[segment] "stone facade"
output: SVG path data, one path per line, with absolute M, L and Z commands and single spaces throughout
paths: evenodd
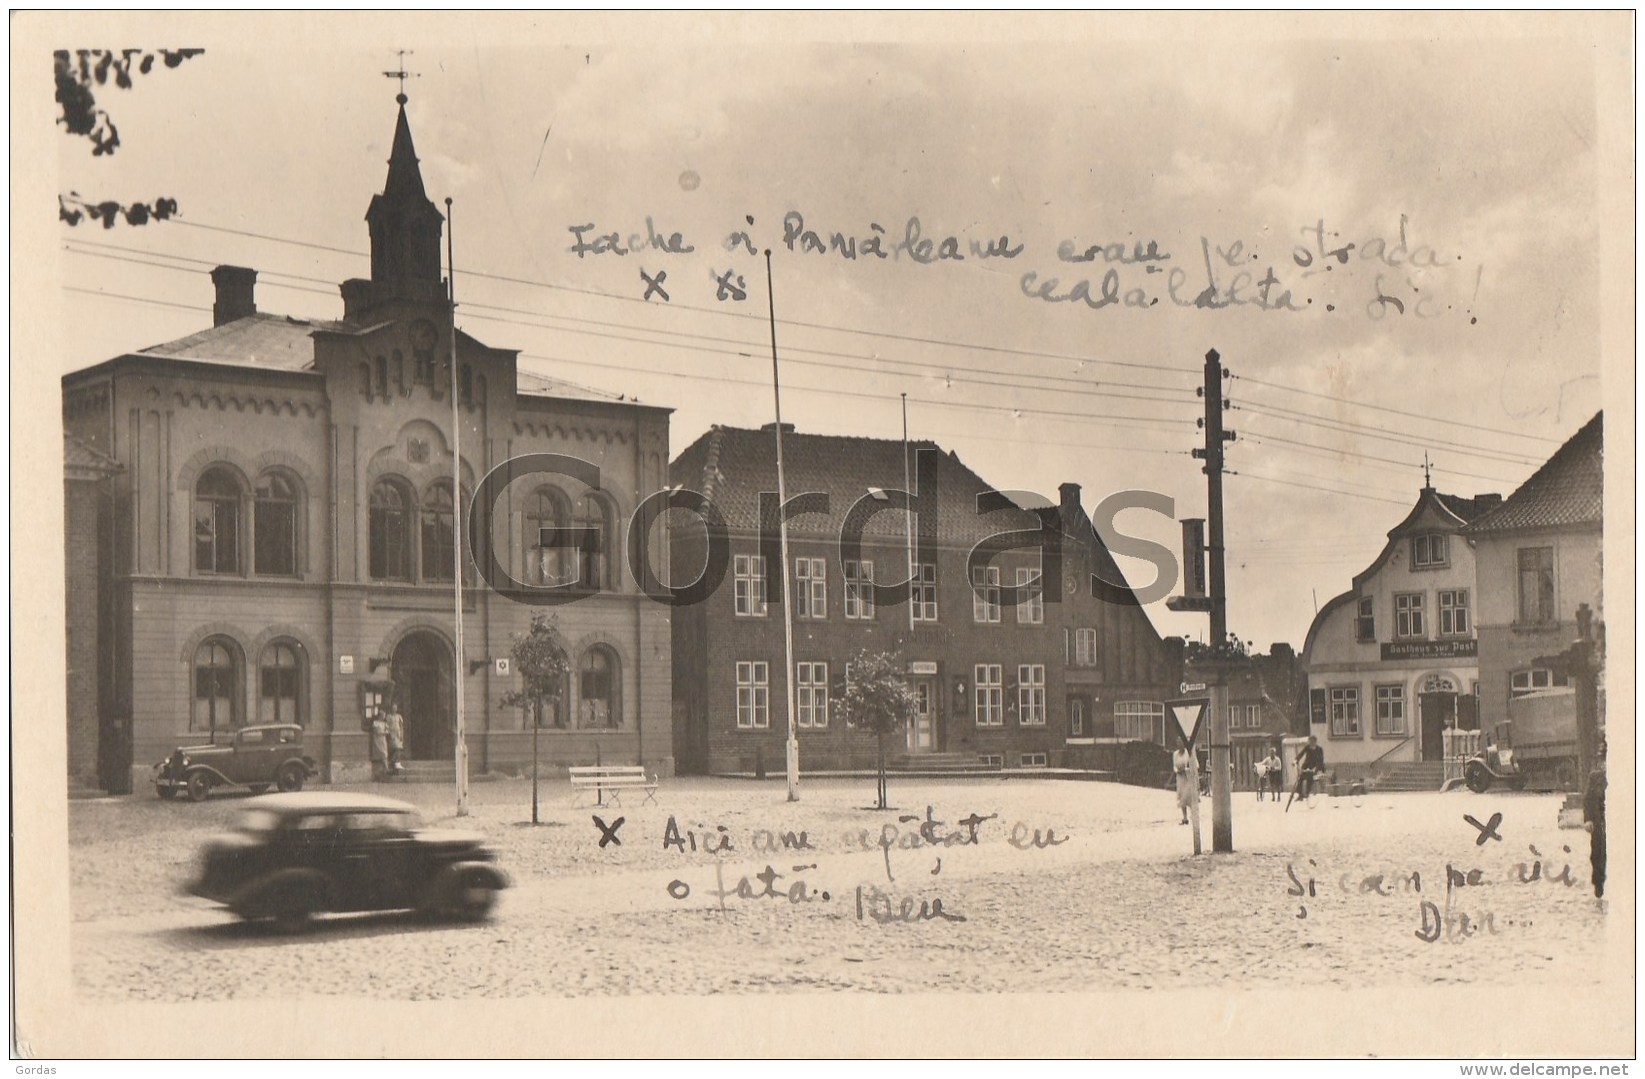
M 310 751 L 332 777 L 363 774 L 368 756 L 362 717 L 385 698 L 400 701 L 412 758 L 452 760 L 456 685 L 462 680 L 471 770 L 520 769 L 531 759 L 531 728 L 521 710 L 499 707 L 519 679 L 496 665 L 538 609 L 488 589 L 465 556 L 464 655 L 455 657 L 451 525 L 490 470 L 524 453 L 560 453 L 598 467 L 597 483 L 560 475 L 525 475 L 504 486 L 485 529 L 503 567 L 530 586 L 584 581 L 577 602 L 554 608 L 572 673 L 559 706 L 544 711 L 541 755 L 547 763 L 637 762 L 671 772 L 668 610 L 640 594 L 623 562 L 623 528 L 643 497 L 666 484 L 669 410 L 602 398 L 517 370 L 515 352 L 490 347 L 454 328 L 438 260 L 441 217 L 424 195 L 403 107 L 384 191 L 371 202 L 372 279 L 344 282 L 341 321 L 304 321 L 256 311 L 254 271 L 221 266 L 211 329 L 72 373 L 63 380 L 65 430 L 122 468 L 111 480 L 107 610 L 91 623 L 70 589 L 71 670 L 89 632 L 111 669 L 110 709 L 132 725 L 126 766 L 139 774 L 172 748 L 252 721 L 294 718 L 307 728 Z M 539 529 L 576 521 L 599 530 L 597 548 L 587 555 L 538 550 Z M 453 392 L 460 417 L 460 494 L 452 495 Z M 81 530 L 71 520 L 68 541 L 73 576 Z

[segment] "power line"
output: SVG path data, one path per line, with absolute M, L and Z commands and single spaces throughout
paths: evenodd
M 1406 506 L 1405 502 L 1359 492 L 1341 490 L 1265 476 L 1227 470 L 1224 474 L 1307 489 L 1344 496 L 1376 501 L 1395 505 Z
M 1183 395 L 1164 397 L 1110 392 L 1106 387 L 1153 390 L 1164 387 L 1103 380 L 1097 381 L 1029 372 L 1008 372 L 986 368 L 973 368 L 789 345 L 785 352 L 864 360 L 872 363 L 940 372 L 948 382 L 1096 397 L 1106 400 L 1131 400 L 1193 406 L 1194 400 Z M 654 334 L 757 348 L 759 343 L 686 331 L 624 325 L 604 320 L 534 311 L 468 300 L 464 307 Z M 195 274 L 204 272 L 123 255 L 67 248 L 73 254 Z M 999 381 L 975 377 L 971 371 L 1053 382 L 1074 387 L 1066 390 L 1053 386 L 1030 386 L 1017 381 Z M 795 359 L 794 363 L 807 363 L 872 374 L 885 374 L 876 369 Z M 268 276 L 329 285 L 324 279 L 267 270 Z M 210 260 L 156 253 L 158 257 L 210 266 L 216 264 Z M 272 283 L 273 287 L 333 296 L 333 289 L 311 289 Z M 584 332 L 569 328 L 531 323 L 517 323 L 543 329 Z M 619 337 L 629 342 L 668 345 L 640 338 Z M 715 351 L 744 356 L 750 353 L 720 349 Z M 117 251 L 130 251 L 113 245 L 94 245 Z
M 780 320 L 781 324 L 923 344 L 1032 358 L 1046 358 L 1141 370 L 1164 374 L 1197 376 L 1193 370 L 1165 365 L 1115 360 L 1046 351 L 1029 350 L 941 339 L 785 318 Z M 466 271 L 467 276 L 645 305 L 656 311 L 656 306 L 640 298 L 590 289 L 479 271 Z M 185 226 L 365 258 L 369 257 L 368 253 L 198 222 L 175 217 L 169 221 Z M 677 303 L 668 308 L 737 318 L 764 321 L 760 317 L 739 311 Z
M 1350 457 L 1397 467 L 1398 471 L 1409 476 L 1420 470 L 1421 465 L 1364 453 L 1360 451 L 1335 449 L 1258 431 L 1243 434 L 1240 440 L 1254 442 L 1258 444 L 1278 443 L 1320 456 L 1343 458 Z M 1483 480 L 1494 483 L 1511 485 L 1519 482 L 1506 478 L 1469 472 L 1433 464 L 1433 470 L 1451 475 Z
M 1452 418 L 1414 412 L 1352 399 L 1236 374 L 1231 377 L 1257 385 L 1320 399 L 1348 404 L 1355 407 L 1364 408 L 1420 420 L 1440 422 L 1450 426 L 1559 445 L 1560 440 L 1516 431 L 1468 423 Z
M 1383 431 L 1351 421 L 1323 420 L 1311 417 L 1307 414 L 1273 406 L 1233 405 L 1237 409 L 1289 422 L 1318 427 L 1339 433 L 1353 434 L 1423 448 L 1442 446 L 1468 456 L 1505 463 L 1524 464 L 1541 464 L 1537 459 L 1502 451 L 1487 451 L 1470 449 L 1464 445 L 1440 439 L 1428 439 L 1416 440 Z

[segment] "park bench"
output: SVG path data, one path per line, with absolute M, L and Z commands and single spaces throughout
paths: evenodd
M 613 799 L 610 804 L 619 805 L 621 791 L 645 791 L 646 801 L 654 803 L 658 784 L 657 775 L 648 776 L 642 766 L 602 766 L 573 766 L 568 769 L 573 792 L 574 802 L 583 793 L 592 789 L 595 793 L 597 802 L 604 804 L 604 794 L 609 793 Z

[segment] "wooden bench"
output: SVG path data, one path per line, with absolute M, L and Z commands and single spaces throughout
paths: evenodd
M 595 792 L 597 802 L 603 803 L 603 795 L 609 792 L 612 797 L 611 805 L 620 805 L 620 793 L 625 790 L 643 790 L 646 795 L 646 802 L 654 803 L 659 781 L 655 774 L 649 777 L 641 765 L 626 766 L 573 766 L 569 768 L 569 775 L 574 794 L 574 806 L 579 795 L 591 789 Z

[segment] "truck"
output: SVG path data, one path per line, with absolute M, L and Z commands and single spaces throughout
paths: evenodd
M 1570 791 L 1578 789 L 1579 776 L 1575 689 L 1568 686 L 1537 690 L 1508 700 L 1508 718 L 1496 725 L 1480 752 L 1464 764 L 1464 781 L 1470 790 L 1482 794 L 1499 781 L 1519 790 L 1527 786 Z

